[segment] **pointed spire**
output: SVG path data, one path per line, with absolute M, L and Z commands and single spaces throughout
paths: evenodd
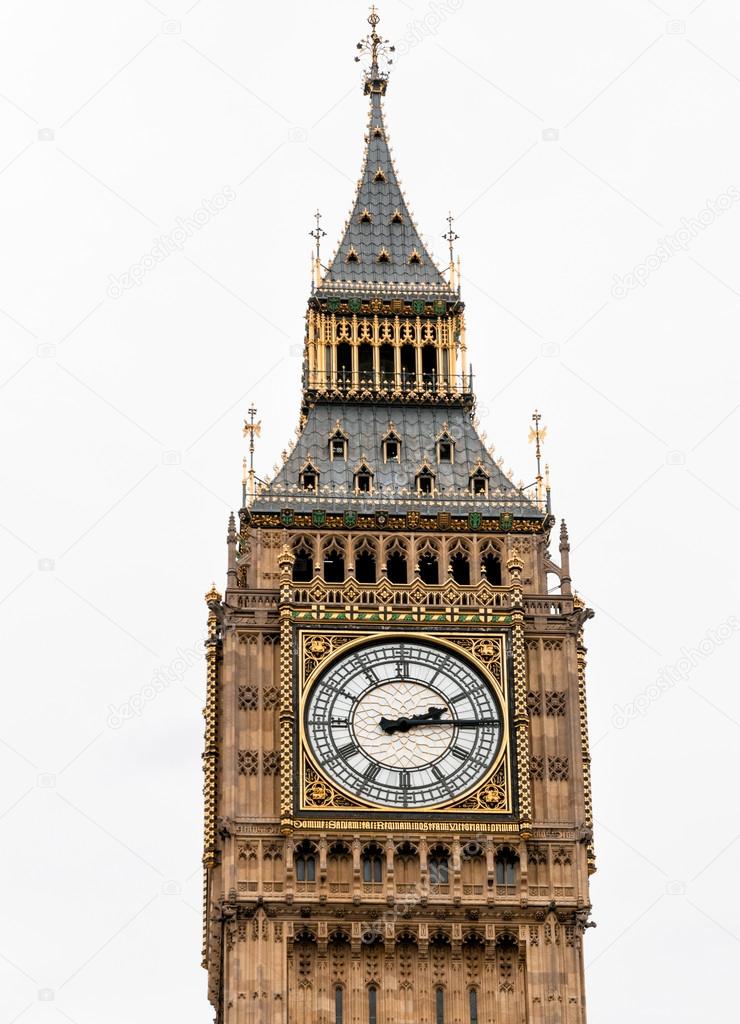
M 394 166 L 385 127 L 382 100 L 387 88 L 388 74 L 381 67 L 382 62 L 391 63 L 388 55 L 395 49 L 377 34 L 378 14 L 373 6 L 369 19 L 372 32 L 357 45 L 360 51 L 368 56 L 370 64 L 364 75 L 364 93 L 371 98 L 363 165 L 354 204 L 337 249 L 317 289 L 317 295 L 334 294 L 345 289 L 375 291 L 389 289 L 396 294 L 407 290 L 415 296 L 449 297 L 452 290 L 424 244 L 411 215 Z
M 236 586 L 237 574 L 237 555 L 236 550 L 237 540 L 236 523 L 234 514 L 232 511 L 229 516 L 227 534 L 227 550 L 228 554 L 227 563 L 227 576 L 229 588 Z
M 570 552 L 569 537 L 566 522 L 562 519 L 561 524 L 559 549 L 561 561 L 561 593 L 567 595 L 571 595 L 571 587 L 570 564 L 569 560 Z

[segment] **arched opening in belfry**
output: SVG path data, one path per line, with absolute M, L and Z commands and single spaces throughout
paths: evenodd
M 363 343 L 359 345 L 358 354 L 358 367 L 360 378 L 360 383 L 364 384 L 368 384 L 372 382 L 373 368 L 373 348 L 371 344 L 367 343 Z
M 422 348 L 422 371 L 424 383 L 427 387 L 432 387 L 436 385 L 437 373 L 437 354 L 436 347 L 432 345 L 427 345 Z
M 456 551 L 452 556 L 450 560 L 450 568 L 452 577 L 455 582 L 461 585 L 469 585 L 471 580 L 470 571 L 470 563 L 466 554 L 462 551 Z
M 355 561 L 355 577 L 358 583 L 367 584 L 375 584 L 377 577 L 377 570 L 375 554 L 372 550 L 364 549 L 357 554 Z
M 408 576 L 407 563 L 405 555 L 398 551 L 390 553 L 387 559 L 387 577 L 389 581 L 394 584 L 406 584 Z
M 307 582 L 311 580 L 313 576 L 313 554 L 311 548 L 306 544 L 302 542 L 294 552 L 294 561 L 292 571 L 292 578 L 294 582 Z
M 482 562 L 482 572 L 486 580 L 494 586 L 500 586 L 502 582 L 501 565 L 500 560 L 497 555 L 492 552 L 488 552 L 483 555 Z
M 402 346 L 400 350 L 402 382 L 403 386 L 414 386 L 416 378 L 416 349 L 414 345 L 408 344 Z
M 430 551 L 426 551 L 419 557 L 419 575 L 422 582 L 428 585 L 439 585 L 439 564 L 436 555 Z
M 379 358 L 381 381 L 386 386 L 394 384 L 395 368 L 395 364 L 394 345 L 385 343 L 380 345 L 379 352 Z
M 345 565 L 344 552 L 337 545 L 333 545 L 324 551 L 323 572 L 324 581 L 331 583 L 340 583 L 344 582 L 345 574 Z
M 352 377 L 352 350 L 351 345 L 347 342 L 340 342 L 337 347 L 337 377 L 338 383 L 350 386 Z

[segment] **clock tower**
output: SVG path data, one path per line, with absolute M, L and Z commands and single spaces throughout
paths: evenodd
M 374 8 L 370 35 L 358 47 L 369 56 L 363 87 L 369 107 L 362 170 L 353 206 L 334 256 L 323 266 L 317 222 L 313 289 L 308 301 L 299 432 L 274 479 L 256 486 L 251 474 L 239 516 L 229 518 L 226 592 L 209 591 L 205 753 L 204 958 L 217 1024 L 585 1024 L 583 937 L 590 911 L 588 876 L 594 870 L 583 629 L 590 612 L 572 591 L 566 524 L 555 533 L 559 559 L 550 554 L 555 521 L 539 469 L 540 417 L 534 416 L 539 471 L 533 488 L 513 485 L 478 434 L 452 223 L 449 268 L 439 270 L 416 228 L 391 159 L 383 107 L 388 81 Z

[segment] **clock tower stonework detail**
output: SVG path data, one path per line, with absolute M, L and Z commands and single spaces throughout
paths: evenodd
M 381 68 L 385 47 L 372 11 L 364 89 L 369 107 L 362 172 L 350 216 L 333 258 L 324 266 L 317 251 L 306 320 L 302 405 L 297 439 L 273 479 L 249 490 L 237 517 L 229 517 L 226 592 L 209 591 L 204 770 L 204 963 L 219 1024 L 584 1024 L 583 938 L 590 910 L 588 875 L 594 870 L 583 625 L 592 613 L 572 591 L 567 528 L 556 530 L 547 489 L 513 485 L 476 430 L 472 376 L 467 363 L 464 311 L 449 229 L 450 266 L 440 271 L 415 227 L 391 159 L 382 106 L 389 78 Z

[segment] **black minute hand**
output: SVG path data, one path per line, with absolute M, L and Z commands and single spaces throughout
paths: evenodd
M 413 728 L 425 725 L 447 725 L 462 728 L 475 728 L 483 726 L 496 726 L 500 724 L 498 719 L 492 718 L 466 719 L 442 719 L 443 709 L 430 707 L 427 713 L 394 719 L 381 718 L 379 723 L 382 730 L 388 734 L 392 734 L 396 732 L 406 732 Z

